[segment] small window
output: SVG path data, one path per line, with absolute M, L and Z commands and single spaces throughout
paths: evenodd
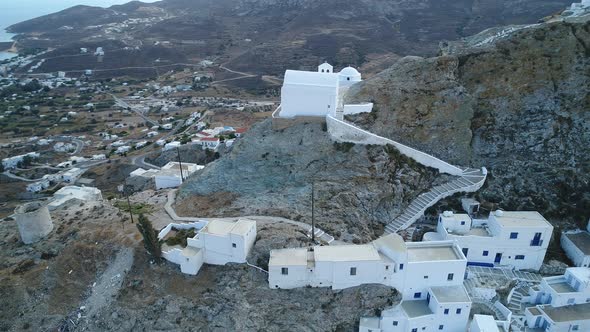
M 488 256 L 489 255 L 489 251 L 485 250 L 483 252 L 483 256 Z
M 443 330 L 444 329 L 444 325 L 439 325 L 438 329 L 441 330 Z
M 350 270 L 350 274 L 351 276 L 355 276 L 357 274 L 357 270 L 356 267 L 351 267 Z
M 461 308 L 457 308 L 459 309 L 456 309 L 456 314 L 461 314 L 461 310 L 462 312 Z
M 350 81 L 350 77 L 347 77 L 347 81 Z
M 284 267 L 282 268 L 281 269 L 281 274 L 284 275 L 288 275 L 288 268 Z
M 430 276 L 426 275 L 425 274 L 424 279 L 428 279 L 429 277 Z
M 462 250 L 463 254 L 467 257 L 469 249 L 467 248 L 462 248 Z
M 232 243 L 232 247 L 235 248 L 237 247 L 236 243 Z
M 567 304 L 574 304 L 575 303 L 575 299 L 574 298 L 570 298 L 567 300 Z
M 515 260 L 524 260 L 525 258 L 525 256 L 523 255 L 516 255 L 515 258 Z
M 419 330 L 417 328 L 413 328 L 412 331 L 412 332 L 416 332 Z
M 421 298 L 421 292 L 417 292 L 414 294 L 414 298 Z
M 402 270 L 403 270 L 404 266 L 404 264 L 400 264 L 399 269 Z
M 452 281 L 454 277 L 454 273 L 449 273 L 447 279 L 448 281 Z
M 510 239 L 517 239 L 518 237 L 518 233 L 516 232 L 511 232 L 510 235 Z
M 465 221 L 461 221 L 461 225 L 465 225 Z
M 389 266 L 387 264 L 385 267 L 386 270 L 389 270 Z
M 579 325 L 573 325 L 572 327 L 572 331 L 578 331 L 579 329 Z
M 323 69 L 320 71 L 323 73 L 326 71 Z
M 449 309 L 444 309 L 444 314 L 447 315 L 449 314 Z
M 398 326 L 398 321 L 393 321 L 393 326 Z

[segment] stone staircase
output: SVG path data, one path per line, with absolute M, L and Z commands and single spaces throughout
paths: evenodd
M 507 318 L 494 304 L 489 301 L 477 299 L 472 299 L 472 303 L 476 303 L 484 306 L 491 311 L 492 311 L 496 320 L 503 321 L 507 319 Z
M 415 199 L 410 204 L 401 215 L 397 217 L 385 227 L 385 233 L 395 233 L 408 227 L 418 220 L 423 215 L 427 208 L 431 207 L 439 201 L 444 198 L 460 192 L 472 192 L 478 190 L 484 184 L 486 177 L 485 171 L 478 169 L 468 168 L 464 170 L 462 175 L 453 179 L 453 180 L 438 186 L 434 187 L 429 191 L 421 194 Z
M 508 307 L 514 314 L 522 313 L 524 310 L 523 298 L 527 296 L 528 296 L 528 291 L 529 287 L 527 286 L 517 286 L 513 291 L 510 297 L 509 304 L 508 302 Z
M 315 228 L 315 233 L 314 231 L 315 239 L 323 242 L 329 245 L 330 244 L 334 241 L 334 237 L 330 235 L 322 230 L 316 227 Z M 312 236 L 312 228 L 310 225 L 309 228 L 307 232 L 307 235 L 310 239 Z

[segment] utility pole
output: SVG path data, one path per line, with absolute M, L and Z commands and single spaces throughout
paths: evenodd
M 129 193 L 128 193 L 126 180 L 125 179 L 125 183 L 123 187 L 124 188 L 123 190 L 126 196 L 127 201 L 128 205 L 128 207 L 130 215 L 131 223 L 133 224 L 134 222 L 133 217 L 132 210 L 129 197 Z
M 177 146 L 177 152 L 179 165 L 181 177 L 181 182 L 184 182 L 184 180 L 182 166 L 180 154 L 179 148 Z
M 311 201 L 311 214 L 312 214 L 311 218 L 312 226 L 312 242 L 316 243 L 315 242 L 315 219 L 314 208 L 315 202 L 314 198 L 315 188 L 315 181 L 312 181 Z

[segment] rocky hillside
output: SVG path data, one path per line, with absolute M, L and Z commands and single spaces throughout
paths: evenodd
M 348 241 L 364 242 L 382 234 L 383 224 L 399 214 L 404 206 L 420 192 L 430 187 L 437 174 L 434 170 L 426 169 L 399 155 L 392 149 L 333 143 L 321 124 L 302 124 L 279 131 L 272 130 L 269 119 L 255 126 L 236 144 L 231 152 L 214 162 L 185 182 L 180 191 L 177 212 L 190 216 L 231 216 L 258 215 L 281 216 L 310 223 L 311 215 L 311 183 L 315 182 L 315 208 L 317 225 L 335 236 Z
M 156 59 L 165 64 L 184 63 L 205 58 L 215 58 L 233 69 L 260 74 L 283 75 L 285 68 L 311 68 L 326 59 L 339 68 L 350 64 L 365 65 L 365 73 L 386 68 L 397 56 L 412 55 L 430 56 L 435 54 L 439 40 L 453 40 L 476 33 L 486 28 L 508 24 L 534 23 L 538 18 L 558 12 L 570 4 L 572 0 L 522 0 L 518 1 L 442 0 L 321 0 L 166 0 L 149 4 L 137 2 L 106 9 L 80 6 L 11 26 L 10 31 L 23 34 L 18 37 L 20 47 L 48 47 L 57 48 L 49 57 L 79 53 L 79 47 L 105 47 L 106 55 L 102 63 L 98 63 L 91 57 L 79 57 L 74 67 L 66 61 L 52 60 L 44 64 L 42 70 L 49 71 L 84 68 L 119 68 L 129 66 L 151 66 Z M 110 57 L 118 60 L 119 67 L 109 62 Z
M 440 56 L 432 58 L 408 57 L 402 59 L 389 69 L 354 88 L 348 98 L 355 100 L 373 100 L 376 104 L 374 113 L 350 119 L 374 132 L 403 142 L 460 165 L 471 166 L 486 166 L 491 172 L 487 185 L 479 194 L 482 200 L 497 203 L 505 209 L 537 209 L 548 217 L 559 220 L 568 219 L 581 223 L 590 218 L 590 156 L 588 147 L 590 143 L 590 25 L 587 18 L 571 18 L 566 21 L 557 20 L 528 27 L 517 26 L 490 30 L 456 43 L 443 44 Z

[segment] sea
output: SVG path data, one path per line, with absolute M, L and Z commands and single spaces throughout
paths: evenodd
M 41 16 L 56 12 L 78 5 L 85 5 L 103 7 L 109 7 L 113 5 L 125 4 L 131 0 L 0 0 L 0 42 L 10 41 L 14 35 L 6 32 L 5 29 L 10 25 Z M 16 54 L 7 52 L 0 52 L 0 61 L 6 59 L 16 56 Z M 158 0 L 144 0 L 142 2 L 155 2 Z

